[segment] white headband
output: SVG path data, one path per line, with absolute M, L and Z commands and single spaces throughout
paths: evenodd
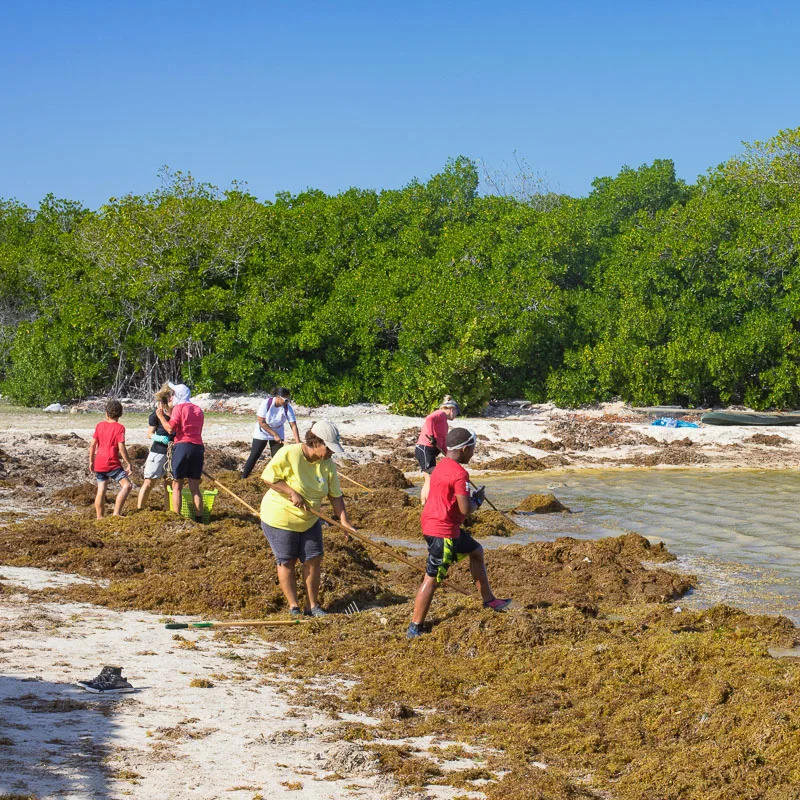
M 448 445 L 448 451 L 455 450 L 460 450 L 476 444 L 477 438 L 475 432 L 470 429 L 464 429 L 469 432 L 470 436 L 464 442 L 457 445 Z

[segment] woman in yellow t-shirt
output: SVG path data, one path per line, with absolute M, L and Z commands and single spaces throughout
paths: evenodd
M 309 507 L 319 511 L 323 498 L 328 497 L 340 524 L 356 532 L 347 517 L 338 475 L 332 457 L 334 453 L 344 454 L 338 430 L 332 423 L 322 420 L 314 423 L 306 434 L 304 443 L 285 446 L 276 452 L 261 476 L 271 487 L 263 497 L 260 510 L 262 528 L 276 559 L 279 582 L 293 617 L 302 615 L 297 598 L 295 566 L 298 559 L 303 565 L 303 576 L 310 606 L 307 613 L 315 617 L 326 616 L 318 603 L 323 548 L 321 520 L 310 512 Z

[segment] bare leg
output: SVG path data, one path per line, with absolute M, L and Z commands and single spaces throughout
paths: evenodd
M 172 481 L 172 511 L 176 514 L 180 515 L 181 507 L 181 496 L 183 484 L 183 479 L 177 479 Z
M 188 485 L 192 495 L 194 506 L 196 519 L 202 519 L 203 513 L 202 497 L 200 490 L 200 479 L 196 479 L 188 478 Z
M 99 520 L 104 517 L 105 503 L 105 498 L 108 481 L 103 481 L 97 483 L 97 492 L 94 504 L 96 512 L 96 516 Z
M 412 618 L 412 622 L 419 625 L 424 621 L 429 610 L 436 587 L 436 578 L 426 575 L 417 593 L 415 600 Z
M 298 607 L 297 591 L 296 584 L 295 570 L 296 558 L 285 564 L 281 564 L 277 565 L 277 572 L 280 586 L 288 603 L 290 608 L 294 608 Z
M 166 476 L 164 478 L 164 510 L 168 513 L 170 509 L 170 505 L 169 494 L 167 490 L 169 482 Z
M 121 511 L 128 496 L 132 488 L 132 485 L 129 479 L 123 478 L 120 482 L 120 490 L 116 498 L 114 509 L 114 516 L 121 516 Z
M 482 547 L 481 547 L 469 554 L 470 562 L 470 572 L 476 586 L 479 591 L 484 602 L 488 602 L 494 599 L 494 597 L 489 582 L 485 564 L 484 552 Z
M 320 584 L 322 556 L 318 556 L 303 563 L 303 576 L 311 609 L 317 607 L 318 603 L 318 597 Z
M 149 479 L 144 479 L 137 497 L 137 509 L 141 510 L 144 506 L 151 490 L 153 481 Z

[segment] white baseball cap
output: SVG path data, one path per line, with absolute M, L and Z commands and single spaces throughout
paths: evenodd
M 310 430 L 312 434 L 321 439 L 332 452 L 341 455 L 345 452 L 340 442 L 340 435 L 337 427 L 333 424 L 325 420 L 315 421 Z

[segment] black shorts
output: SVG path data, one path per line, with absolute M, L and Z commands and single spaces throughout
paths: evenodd
M 482 546 L 465 531 L 461 529 L 459 536 L 454 538 L 424 536 L 428 546 L 428 556 L 426 564 L 426 574 L 431 577 L 435 577 L 439 583 L 445 578 L 450 565 L 459 561 L 467 555 L 482 549 Z
M 171 467 L 173 478 L 177 480 L 188 479 L 201 480 L 204 463 L 204 446 L 187 442 L 182 442 L 174 445 L 172 454 Z
M 421 471 L 429 473 L 433 470 L 436 464 L 436 458 L 441 452 L 437 447 L 417 444 L 415 448 L 415 454 Z

